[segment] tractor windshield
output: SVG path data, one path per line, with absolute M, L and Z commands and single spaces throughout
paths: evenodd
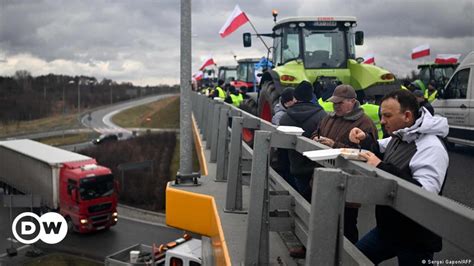
M 239 63 L 237 70 L 237 80 L 243 81 L 246 82 L 253 82 L 254 80 L 254 63 L 252 62 L 247 62 L 243 63 Z
M 344 31 L 321 31 L 304 28 L 303 30 L 304 40 L 304 60 L 306 68 L 337 68 L 346 67 L 346 62 L 347 62 Z
M 355 58 L 355 48 L 354 35 L 350 27 L 346 27 L 340 22 L 326 22 L 311 22 L 289 23 L 275 30 L 273 59 L 274 65 L 279 66 L 298 59 L 304 61 L 305 69 L 318 68 L 347 68 L 347 58 Z
M 285 28 L 284 31 L 285 31 L 282 40 L 283 44 L 281 48 L 282 50 L 282 63 L 284 64 L 290 61 L 300 58 L 301 60 L 300 51 L 299 30 L 295 27 L 291 27 L 292 25 L 291 23 L 289 28 Z

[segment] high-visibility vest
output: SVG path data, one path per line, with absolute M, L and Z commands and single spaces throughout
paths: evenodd
M 224 100 L 226 98 L 226 94 L 225 92 L 221 87 L 217 86 L 216 89 L 218 92 L 218 97 Z
M 438 91 L 436 90 L 432 93 L 430 95 L 428 90 L 426 90 L 424 94 L 424 98 L 428 100 L 429 103 L 432 103 L 437 97 L 437 95 Z
M 241 102 L 243 101 L 243 95 L 239 93 L 238 95 L 232 94 L 231 92 L 230 96 L 232 100 L 232 104 L 237 107 L 239 107 Z
M 380 121 L 379 112 L 379 106 L 374 104 L 364 103 L 366 104 L 361 105 L 361 107 L 364 111 L 367 116 L 373 121 L 377 129 L 378 133 L 378 138 L 381 139 L 383 138 L 383 133 Z
M 424 92 L 427 90 L 425 84 L 420 80 L 418 79 L 414 81 L 415 85 L 416 83 L 420 89 Z
M 327 102 L 322 100 L 322 98 L 320 98 L 319 97 L 318 102 L 323 109 L 327 112 L 332 112 L 334 111 L 334 107 L 332 102 Z

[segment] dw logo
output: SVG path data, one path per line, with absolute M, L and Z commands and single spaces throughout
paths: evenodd
M 20 242 L 24 244 L 31 244 L 37 242 L 39 239 L 48 244 L 56 244 L 63 240 L 67 234 L 67 223 L 63 216 L 57 213 L 51 212 L 44 214 L 40 217 L 34 213 L 30 212 L 24 212 L 17 216 L 12 223 L 12 231 L 15 238 Z

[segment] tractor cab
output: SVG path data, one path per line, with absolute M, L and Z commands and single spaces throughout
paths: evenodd
M 436 88 L 443 89 L 449 79 L 453 74 L 459 65 L 459 63 L 453 64 L 437 64 L 434 63 L 430 64 L 424 64 L 418 65 L 419 73 L 419 79 L 422 81 L 426 88 L 430 81 L 434 80 L 436 84 Z
M 283 89 L 287 87 L 295 87 L 303 81 L 307 81 L 313 84 L 315 98 L 323 105 L 327 105 L 327 110 L 332 109 L 332 104 L 324 102 L 333 94 L 334 88 L 341 84 L 350 84 L 356 91 L 360 102 L 376 102 L 390 91 L 400 88 L 400 84 L 395 82 L 395 76 L 388 71 L 377 66 L 368 64 L 362 64 L 363 58 L 356 58 L 355 46 L 364 44 L 364 35 L 362 31 L 354 31 L 357 25 L 355 16 L 317 16 L 315 17 L 296 17 L 279 20 L 274 26 L 271 34 L 257 34 L 258 36 L 273 37 L 273 46 L 269 50 L 274 68 L 268 69 L 263 73 L 259 84 L 258 107 L 256 115 L 269 121 L 274 113 L 273 108 L 276 104 Z M 251 33 L 244 33 L 243 39 L 245 48 L 251 46 Z M 273 19 L 276 21 L 276 14 Z
M 225 80 L 223 81 L 227 84 L 229 84 L 236 79 L 237 75 L 237 66 L 220 66 L 218 69 L 218 79 Z
M 238 62 L 237 71 L 237 76 L 236 80 L 232 83 L 230 83 L 238 89 L 242 87 L 247 87 L 248 91 L 251 92 L 255 91 L 256 79 L 254 72 L 255 70 L 255 64 L 259 62 L 261 60 L 258 58 L 244 58 L 246 59 L 241 59 L 236 62 Z
M 347 68 L 347 60 L 350 58 L 355 59 L 355 47 L 353 27 L 357 25 L 354 17 L 326 17 L 306 18 L 302 18 L 290 18 L 279 21 L 273 28 L 274 36 L 274 45 L 273 62 L 275 66 L 281 66 L 294 61 L 298 64 L 304 64 L 304 69 L 324 69 Z M 358 39 L 358 43 L 362 45 L 363 39 L 363 32 L 357 32 Z

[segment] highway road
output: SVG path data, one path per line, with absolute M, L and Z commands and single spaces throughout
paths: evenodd
M 98 260 L 103 261 L 106 256 L 132 245 L 140 243 L 148 245 L 155 243 L 165 243 L 174 240 L 182 235 L 182 231 L 159 224 L 150 223 L 145 221 L 140 221 L 124 218 L 120 216 L 118 224 L 109 230 L 85 235 L 77 234 L 70 234 L 60 243 L 53 245 L 48 245 L 40 242 L 37 246 L 46 249 L 61 251 L 81 255 Z M 172 95 L 159 95 L 109 106 L 103 109 L 92 112 L 82 118 L 82 122 L 85 126 L 90 128 L 99 132 L 121 132 L 125 134 L 122 138 L 126 138 L 131 132 L 114 125 L 110 120 L 113 115 L 123 110 L 162 99 Z M 3 259 L 1 257 L 11 244 L 10 209 L 0 206 L 0 266 Z M 29 209 L 15 209 L 11 211 L 13 219 L 19 212 L 30 211 Z M 69 148 L 73 149 L 82 147 L 89 144 L 79 144 Z M 18 248 L 23 245 L 19 243 L 12 244 Z M 0 194 L 4 193 L 0 188 Z
M 165 95 L 160 95 L 143 98 L 138 100 L 130 101 L 113 105 L 102 109 L 97 110 L 85 115 L 81 119 L 81 121 L 84 126 L 92 129 L 95 131 L 102 133 L 121 132 L 124 134 L 124 138 L 133 133 L 125 129 L 119 127 L 112 123 L 111 118 L 116 114 L 124 110 L 137 106 L 142 105 L 156 101 L 165 98 L 172 96 L 174 94 L 167 94 Z

